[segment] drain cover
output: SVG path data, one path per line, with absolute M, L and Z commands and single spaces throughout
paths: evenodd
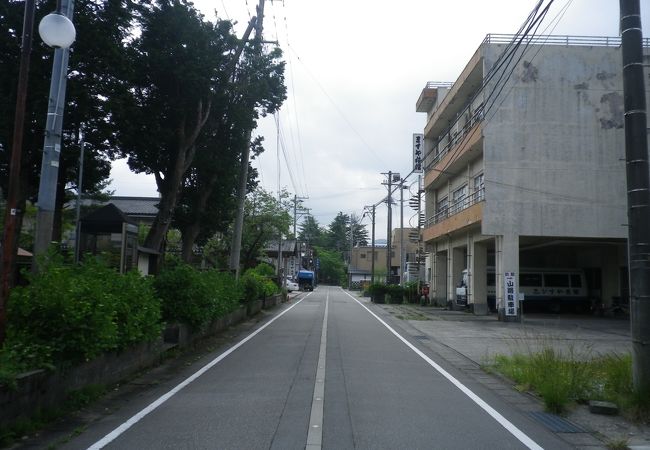
M 563 433 L 581 433 L 586 431 L 571 422 L 556 415 L 544 412 L 530 412 L 529 414 L 536 420 L 541 423 L 554 432 Z

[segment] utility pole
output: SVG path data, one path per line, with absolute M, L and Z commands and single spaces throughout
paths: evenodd
M 391 264 L 391 259 L 392 237 L 391 233 L 392 229 L 392 189 L 393 177 L 400 179 L 400 174 L 390 171 L 387 173 L 381 173 L 388 176 L 388 181 L 381 184 L 388 185 L 387 208 L 388 213 L 387 222 L 387 258 L 386 265 L 387 269 L 386 282 L 388 284 L 390 280 Z
M 404 257 L 404 230 L 403 209 L 404 197 L 403 199 L 404 181 L 405 180 L 401 179 L 399 184 L 400 194 L 400 273 L 399 271 L 400 286 L 404 286 L 404 268 L 405 264 Z
M 231 244 L 229 266 L 231 272 L 234 272 L 236 279 L 239 279 L 240 269 L 240 258 L 243 227 L 244 210 L 248 177 L 248 167 L 250 156 L 250 145 L 252 134 L 252 129 L 248 129 L 246 133 L 245 146 L 242 150 L 237 207 L 237 212 L 234 224 L 233 236 Z M 256 34 L 255 38 L 256 44 L 261 46 L 262 39 L 264 0 L 260 0 L 260 4 L 257 8 L 258 16 L 251 19 L 242 39 L 239 52 L 235 55 L 233 63 L 233 73 L 242 51 L 252 31 L 254 26 L 256 30 Z
M 299 211 L 298 207 L 300 203 L 301 205 L 302 200 L 306 200 L 310 197 L 299 197 L 296 195 L 294 195 L 293 204 L 294 208 L 293 217 L 294 218 L 293 223 L 293 231 L 294 239 L 298 240 L 297 239 L 297 220 L 298 216 L 303 214 L 308 213 L 309 209 L 303 208 L 301 206 Z
M 9 169 L 9 179 L 5 214 L 4 231 L 2 245 L 2 253 L 0 295 L 0 346 L 4 341 L 6 330 L 6 311 L 10 289 L 13 287 L 16 254 L 18 245 L 18 197 L 24 128 L 25 110 L 33 35 L 33 27 L 35 12 L 35 0 L 26 0 L 25 4 L 18 83 L 12 146 Z
M 350 250 L 349 254 L 348 273 L 348 290 L 351 290 L 352 282 L 352 275 L 351 271 L 352 265 L 352 256 L 354 244 L 354 225 L 353 220 L 354 214 L 350 214 Z
M 46 125 L 37 204 L 38 208 L 34 244 L 34 258 L 46 253 L 52 241 L 55 209 L 61 147 L 63 117 L 65 105 L 69 52 L 69 48 L 56 48 L 54 52 Z M 61 0 L 61 13 L 70 19 L 73 17 L 74 0 Z
M 620 25 L 622 41 L 623 87 L 624 93 L 625 143 L 628 216 L 628 247 L 630 302 L 630 318 L 632 342 L 633 374 L 634 388 L 646 399 L 650 394 L 650 181 L 648 158 L 647 122 L 643 62 L 643 42 L 639 0 L 620 0 Z
M 365 209 L 370 212 L 371 218 L 371 284 L 374 284 L 375 266 L 375 217 L 376 205 L 374 204 L 371 206 L 366 206 Z

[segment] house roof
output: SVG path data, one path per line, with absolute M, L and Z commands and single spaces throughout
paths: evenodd
M 111 197 L 110 202 L 116 206 L 127 215 L 132 216 L 146 216 L 155 217 L 158 212 L 158 203 L 160 202 L 160 198 L 156 197 L 119 197 Z
M 118 207 L 111 203 L 110 203 L 88 214 L 81 219 L 81 232 L 122 232 L 122 223 L 137 225 L 137 223 L 123 213 Z
M 282 253 L 289 254 L 297 252 L 297 240 L 281 240 L 281 249 Z M 276 255 L 278 252 L 278 240 L 272 241 L 267 244 L 264 249 L 264 252 L 271 256 L 271 254 Z

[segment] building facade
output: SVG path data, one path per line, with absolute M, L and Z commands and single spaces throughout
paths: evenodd
M 387 273 L 392 281 L 397 282 L 404 281 L 399 277 L 404 277 L 404 272 L 408 263 L 415 263 L 417 259 L 418 244 L 416 228 L 394 228 L 391 234 L 391 245 L 390 270 L 387 269 L 388 258 L 386 246 L 375 246 L 374 253 L 374 259 L 375 281 L 385 282 Z M 369 283 L 372 278 L 373 256 L 373 250 L 371 246 L 361 246 L 352 248 L 350 264 L 348 266 L 348 279 L 351 288 L 359 290 L 364 283 Z
M 622 76 L 620 40 L 616 38 L 534 37 L 513 51 L 511 37 L 488 35 L 454 83 L 428 83 L 417 101 L 416 110 L 427 114 L 424 136 L 424 182 L 426 219 L 423 238 L 428 253 L 426 275 L 433 301 L 439 304 L 457 304 L 457 287 L 465 278 L 467 286 L 467 304 L 478 314 L 488 313 L 488 294 L 494 296 L 494 308 L 504 315 L 516 315 L 518 284 L 507 286 L 525 267 L 584 270 L 590 297 L 606 303 L 627 294 L 626 227 L 627 219 Z M 489 274 L 494 274 L 494 292 L 488 293 Z

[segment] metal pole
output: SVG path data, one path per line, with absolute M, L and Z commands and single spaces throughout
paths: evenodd
M 83 173 L 84 161 L 84 156 L 85 142 L 83 134 L 83 128 L 80 126 L 79 133 L 80 146 L 79 169 L 79 174 L 78 178 L 76 211 L 75 246 L 75 261 L 79 263 L 80 257 L 80 239 L 81 235 L 80 218 L 80 213 L 81 205 Z
M 24 128 L 25 112 L 32 41 L 35 6 L 35 0 L 26 0 L 25 5 L 18 81 L 11 157 L 9 169 L 9 178 L 2 247 L 1 281 L 0 294 L 0 345 L 4 342 L 6 331 L 6 308 L 10 290 L 13 285 L 14 270 L 18 241 L 17 217 L 18 197 Z
M 628 216 L 628 248 L 630 299 L 630 318 L 632 342 L 633 372 L 634 385 L 639 394 L 647 398 L 650 393 L 650 190 L 650 179 L 648 157 L 647 124 L 643 62 L 643 42 L 639 0 L 620 0 L 620 25 L 622 40 L 623 85 L 624 95 L 626 169 Z
M 63 118 L 65 104 L 69 50 L 57 48 L 54 52 L 53 64 L 48 105 L 39 188 L 37 203 L 38 208 L 36 229 L 34 245 L 34 262 L 38 256 L 46 253 L 52 239 L 60 156 Z M 60 13 L 72 20 L 74 0 L 61 0 Z

